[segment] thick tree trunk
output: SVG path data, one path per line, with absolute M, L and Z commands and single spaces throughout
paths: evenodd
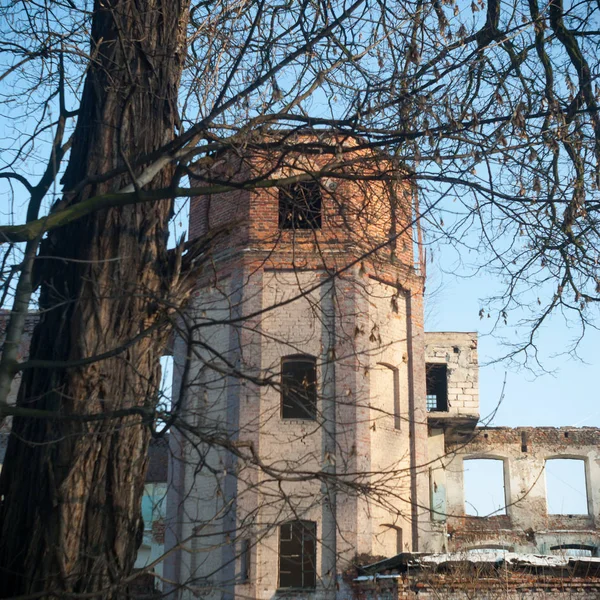
M 139 415 L 111 418 L 112 411 L 153 407 L 160 378 L 159 360 L 167 335 L 165 301 L 178 301 L 178 290 L 172 288 L 166 250 L 167 225 L 172 207 L 168 200 L 100 212 L 55 232 L 43 243 L 41 276 L 41 318 L 32 338 L 30 360 L 56 361 L 56 367 L 25 370 L 17 402 L 22 406 L 55 411 L 81 418 L 51 419 L 15 418 L 0 484 L 0 598 L 42 592 L 49 598 L 71 593 L 95 593 L 102 598 L 124 598 L 123 580 L 132 570 L 142 529 L 140 506 L 147 461 L 149 426 Z M 86 79 L 73 147 L 64 181 L 66 193 L 86 177 L 105 173 L 172 140 L 177 118 L 177 95 L 185 53 L 185 38 L 189 0 L 95 0 L 92 34 L 92 61 Z M 118 190 L 131 181 L 127 175 L 86 187 L 72 202 L 77 202 L 93 194 Z M 68 364 L 121 348 L 113 357 L 83 365 Z M 149 187 L 168 186 L 173 171 L 167 169 L 155 178 Z

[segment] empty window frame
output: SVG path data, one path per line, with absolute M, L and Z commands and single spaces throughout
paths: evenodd
M 283 419 L 315 419 L 317 406 L 316 365 L 316 358 L 309 355 L 290 355 L 282 358 L 281 365 L 282 380 L 281 385 L 281 415 Z
M 172 399 L 172 389 L 174 365 L 174 360 L 172 355 L 164 355 L 160 358 L 161 372 L 161 381 L 159 391 L 158 406 L 164 410 L 170 410 Z
M 598 548 L 594 546 L 574 543 L 572 544 L 562 544 L 550 547 L 552 554 L 568 557 L 594 557 L 598 556 Z
M 506 514 L 506 500 L 504 470 L 504 461 L 500 459 L 483 459 L 463 459 L 464 494 L 465 504 L 465 514 L 480 517 L 486 517 Z
M 279 227 L 282 229 L 320 229 L 322 224 L 322 198 L 320 186 L 317 181 L 308 181 L 304 182 L 300 182 L 279 188 Z
M 448 411 L 447 364 L 426 363 L 426 405 L 428 411 Z
M 279 546 L 279 588 L 316 588 L 316 523 L 311 521 L 294 521 L 280 525 Z
M 251 557 L 251 548 L 250 539 L 245 538 L 241 540 L 240 544 L 239 557 L 239 572 L 240 576 L 239 578 L 241 582 L 248 582 L 250 579 Z
M 503 558 L 508 552 L 512 552 L 510 548 L 498 545 L 491 545 L 487 546 L 474 547 L 466 550 L 469 555 L 474 555 L 484 557 L 488 557 Z
M 556 458 L 546 460 L 545 469 L 547 508 L 548 514 L 575 515 L 588 515 L 588 503 L 585 464 L 584 459 L 569 459 Z

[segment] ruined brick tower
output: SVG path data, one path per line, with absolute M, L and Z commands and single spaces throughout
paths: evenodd
M 172 554 L 165 576 L 179 582 L 189 581 L 198 594 L 271 598 L 277 589 L 310 589 L 320 597 L 335 597 L 339 571 L 355 556 L 390 556 L 402 551 L 416 551 L 427 532 L 428 478 L 426 464 L 427 431 L 422 301 L 423 279 L 414 255 L 414 197 L 398 170 L 387 157 L 370 150 L 358 150 L 356 141 L 311 137 L 302 153 L 294 150 L 294 139 L 288 140 L 290 151 L 271 150 L 268 143 L 244 155 L 229 153 L 215 159 L 212 170 L 240 189 L 196 197 L 191 206 L 191 238 L 220 230 L 211 264 L 199 284 L 194 306 L 181 327 L 193 332 L 193 341 L 178 340 L 175 357 L 191 357 L 191 367 L 180 366 L 185 386 L 184 411 L 207 443 L 197 445 L 179 438 L 170 499 L 172 547 L 184 540 L 183 549 Z M 318 149 L 337 144 L 347 166 Z M 263 187 L 244 189 L 244 183 L 255 180 Z

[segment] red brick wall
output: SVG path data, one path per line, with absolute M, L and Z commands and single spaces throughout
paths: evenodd
M 232 152 L 219 158 L 211 173 L 214 182 L 240 185 L 246 182 L 259 182 L 322 171 L 328 173 L 320 179 L 323 202 L 323 217 L 322 228 L 315 230 L 280 230 L 278 223 L 278 188 L 256 188 L 252 190 L 238 190 L 194 198 L 191 203 L 190 220 L 190 235 L 192 239 L 224 224 L 232 224 L 232 230 L 218 245 L 216 250 L 230 249 L 247 245 L 265 252 L 275 251 L 298 256 L 299 260 L 314 263 L 307 268 L 324 267 L 337 268 L 348 262 L 346 257 L 333 254 L 326 258 L 325 254 L 333 251 L 352 254 L 355 258 L 369 253 L 371 263 L 380 270 L 393 261 L 400 269 L 414 266 L 412 226 L 411 221 L 413 212 L 411 190 L 402 178 L 405 172 L 393 167 L 382 155 L 369 150 L 349 151 L 344 156 L 345 166 L 336 165 L 338 159 L 328 154 L 306 156 L 294 151 L 284 154 L 279 150 L 255 150 L 242 157 Z M 304 253 L 315 256 L 303 257 Z

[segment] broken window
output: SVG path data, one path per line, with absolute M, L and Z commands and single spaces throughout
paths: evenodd
M 306 182 L 300 182 L 279 188 L 279 227 L 283 229 L 317 229 L 321 228 L 322 220 L 322 197 L 320 187 L 318 181 L 308 181 Z
M 428 411 L 448 411 L 447 373 L 447 364 L 440 364 L 428 363 L 426 366 L 426 405 Z
M 584 459 L 562 459 L 546 459 L 545 467 L 547 506 L 548 514 L 576 515 L 588 515 L 588 502 L 586 481 L 585 464 Z
M 509 548 L 499 545 L 490 545 L 484 546 L 469 548 L 466 552 L 470 555 L 474 555 L 482 557 L 493 557 L 497 559 L 503 558 L 507 553 L 512 552 Z
M 316 588 L 316 523 L 309 521 L 294 521 L 280 526 L 279 553 L 279 588 Z
M 597 555 L 597 548 L 593 546 L 581 544 L 562 544 L 560 545 L 552 546 L 550 550 L 554 554 L 567 557 L 591 557 Z
M 315 419 L 317 402 L 316 375 L 316 358 L 308 355 L 293 355 L 282 358 L 281 370 L 282 374 L 281 389 L 281 414 L 283 418 Z
M 504 481 L 504 461 L 500 459 L 463 459 L 464 482 L 465 514 L 480 517 L 486 517 L 506 514 L 506 501 Z

